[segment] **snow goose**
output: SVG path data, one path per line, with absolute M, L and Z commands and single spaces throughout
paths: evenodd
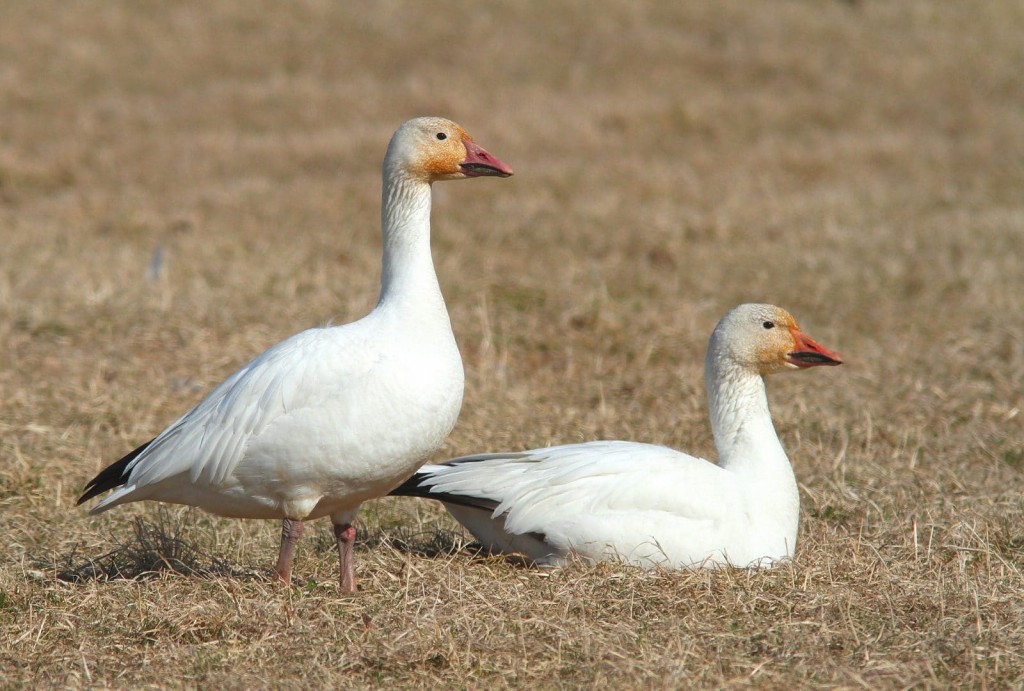
M 478 145 L 457 123 L 429 116 L 406 121 L 392 137 L 383 162 L 382 224 L 383 262 L 379 302 L 369 315 L 348 325 L 309 329 L 278 343 L 238 370 L 163 432 L 100 472 L 85 486 L 79 504 L 108 490 L 115 490 L 90 511 L 93 515 L 131 501 L 152 500 L 196 506 L 217 515 L 242 518 L 283 519 L 280 553 L 274 572 L 283 583 L 290 583 L 292 558 L 304 521 L 330 516 L 339 549 L 341 591 L 355 591 L 352 523 L 362 501 L 384 495 L 410 475 L 442 443 L 456 422 L 465 388 L 463 368 L 429 250 L 432 182 L 483 176 L 509 177 L 513 171 Z
M 557 565 L 574 554 L 591 561 L 618 559 L 631 564 L 677 568 L 725 565 L 767 566 L 794 553 L 798 529 L 799 497 L 794 473 L 772 423 L 762 376 L 780 371 L 841 364 L 841 358 L 802 332 L 789 312 L 771 305 L 747 304 L 733 309 L 718 323 L 711 336 L 705 362 L 705 378 L 713 433 L 719 457 L 717 464 L 666 447 L 626 441 L 596 441 L 517 452 L 464 456 L 441 464 L 424 466 L 392 494 L 438 499 L 489 551 L 521 554 L 538 565 Z

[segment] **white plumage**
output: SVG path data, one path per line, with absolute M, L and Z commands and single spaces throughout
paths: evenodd
M 461 405 L 464 381 L 462 364 L 430 254 L 431 182 L 487 175 L 511 176 L 512 170 L 479 147 L 459 125 L 441 118 L 419 118 L 403 123 L 392 139 L 385 158 L 382 211 L 383 263 L 380 299 L 375 309 L 363 319 L 347 325 L 306 330 L 278 343 L 238 370 L 197 405 L 151 441 L 102 471 L 87 486 L 79 503 L 110 489 L 115 490 L 90 511 L 97 514 L 120 504 L 147 499 L 192 505 L 219 515 L 246 518 L 283 518 L 284 522 L 277 575 L 289 582 L 295 543 L 304 521 L 330 515 L 338 540 L 343 592 L 355 589 L 351 549 L 354 530 L 350 527 L 361 501 L 383 495 L 410 475 L 428 454 L 438 448 L 455 424 Z
M 799 519 L 799 494 L 792 468 L 773 427 L 762 376 L 787 369 L 841 364 L 841 358 L 804 335 L 788 312 L 770 305 L 742 305 L 725 316 L 713 331 L 704 367 L 710 413 L 719 459 L 717 464 L 662 446 L 622 441 L 599 441 L 508 453 L 481 454 L 454 459 L 443 464 L 425 466 L 392 494 L 436 498 L 485 546 L 494 552 L 519 553 L 538 564 L 557 565 L 574 554 L 590 560 L 618 559 L 631 564 L 677 568 L 722 565 L 767 566 L 794 553 Z

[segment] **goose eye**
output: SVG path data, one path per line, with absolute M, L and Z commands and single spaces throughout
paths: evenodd
M 762 325 L 764 329 L 769 330 L 767 329 L 771 329 L 775 327 L 774 323 L 770 321 L 764 321 Z
M 437 139 L 442 141 L 446 139 L 447 139 L 447 134 L 443 132 L 439 132 L 435 135 Z

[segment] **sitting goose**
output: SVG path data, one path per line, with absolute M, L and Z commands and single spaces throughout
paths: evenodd
M 520 554 L 538 565 L 556 565 L 575 555 L 593 561 L 613 559 L 648 567 L 768 566 L 795 553 L 799 517 L 799 494 L 793 470 L 773 426 L 762 376 L 782 371 L 841 364 L 840 355 L 823 347 L 801 331 L 790 314 L 777 306 L 745 303 L 729 312 L 713 330 L 704 364 L 712 428 L 719 457 L 718 464 L 662 446 L 626 441 L 596 441 L 516 452 L 475 454 L 424 467 L 391 494 L 438 499 L 489 551 Z

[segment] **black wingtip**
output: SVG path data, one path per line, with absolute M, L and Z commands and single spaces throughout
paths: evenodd
M 130 475 L 126 470 L 128 465 L 136 458 L 154 441 L 150 441 L 136 448 L 122 458 L 108 466 L 99 473 L 84 486 L 82 496 L 77 500 L 76 505 L 80 505 L 92 498 L 126 483 Z
M 403 482 L 403 483 L 389 492 L 389 496 L 400 496 L 425 497 L 429 495 L 429 489 L 420 487 L 420 483 L 427 478 L 425 473 L 416 472 Z
M 417 472 L 389 493 L 390 496 L 403 496 L 416 497 L 436 500 L 445 503 L 479 509 L 492 512 L 497 508 L 498 502 L 488 499 L 465 495 L 442 492 L 433 492 L 429 486 L 422 486 L 423 482 L 431 476 L 427 473 Z

